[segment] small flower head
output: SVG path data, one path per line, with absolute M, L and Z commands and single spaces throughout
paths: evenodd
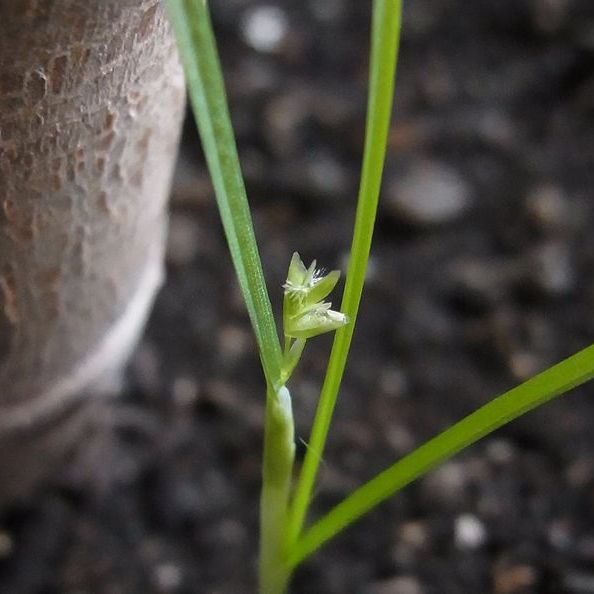
M 284 331 L 286 336 L 291 338 L 306 339 L 344 326 L 348 321 L 346 316 L 340 312 L 331 310 L 331 304 L 323 301 L 335 287 L 340 277 L 340 271 L 332 271 L 328 273 L 316 268 L 315 259 L 309 268 L 305 267 L 298 253 L 294 253 L 289 268 L 287 279 L 284 285 Z

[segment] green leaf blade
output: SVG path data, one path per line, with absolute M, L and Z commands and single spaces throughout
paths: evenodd
M 340 311 L 344 313 L 349 321 L 347 325 L 337 330 L 305 458 L 292 504 L 289 529 L 289 543 L 295 542 L 303 527 L 313 490 L 350 348 L 364 284 L 375 222 L 391 117 L 402 14 L 402 0 L 374 0 L 372 21 L 370 78 L 364 155 L 353 237 L 343 298 Z
M 197 122 L 225 233 L 240 286 L 256 338 L 267 382 L 273 386 L 280 379 L 281 351 L 269 297 L 266 287 L 260 259 L 228 109 L 221 70 L 206 0 L 168 0 L 167 5 L 169 16 L 177 38 L 179 52 L 184 68 L 193 111 Z
M 291 550 L 288 563 L 293 568 L 334 536 L 372 509 L 436 466 L 495 430 L 552 399 L 594 378 L 594 344 L 568 358 L 491 401 L 409 454 L 356 490 L 304 533 Z

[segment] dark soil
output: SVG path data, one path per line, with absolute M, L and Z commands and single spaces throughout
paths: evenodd
M 377 471 L 495 395 L 594 341 L 594 4 L 587 0 L 413 0 L 407 2 L 394 124 L 369 280 L 313 512 L 319 514 Z M 254 593 L 263 387 L 258 361 L 218 220 L 211 189 L 192 125 L 188 123 L 174 191 L 167 283 L 159 297 L 145 337 L 130 366 L 125 392 L 98 417 L 93 432 L 62 475 L 32 502 L 6 514 L 0 528 L 0 591 L 12 594 Z M 594 592 L 594 388 L 588 385 L 497 432 L 406 490 L 331 543 L 295 575 L 293 594 L 582 594 Z M 282 12 L 253 12 L 255 1 L 212 2 L 240 149 L 267 277 L 277 306 L 290 255 L 295 250 L 325 266 L 344 268 L 353 216 L 362 144 L 366 88 L 369 3 L 347 0 L 267 2 Z M 301 440 L 306 440 L 331 340 L 322 337 L 308 345 L 303 365 L 292 386 Z M 273 24 L 265 36 L 253 26 L 259 20 Z

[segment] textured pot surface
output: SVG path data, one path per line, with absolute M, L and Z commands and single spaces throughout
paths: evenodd
M 182 74 L 162 3 L 154 0 L 0 0 L 0 501 L 26 490 L 80 433 L 86 410 L 92 409 L 93 395 L 103 391 L 122 367 L 137 338 L 161 280 L 167 198 L 183 114 L 184 90 Z

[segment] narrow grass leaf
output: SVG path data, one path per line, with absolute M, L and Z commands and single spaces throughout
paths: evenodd
M 544 403 L 594 378 L 594 346 L 590 346 L 493 400 L 426 443 L 355 491 L 305 532 L 291 550 L 288 561 L 289 567 L 294 567 L 334 536 L 379 504 L 439 464 L 493 431 Z
M 373 4 L 370 74 L 365 145 L 355 224 L 343 299 L 340 310 L 349 320 L 349 324 L 337 330 L 309 442 L 309 446 L 299 478 L 292 506 L 288 536 L 289 543 L 296 540 L 302 528 L 310 501 L 349 351 L 363 288 L 375 222 L 392 108 L 394 84 L 400 34 L 402 0 L 375 0 Z
M 175 32 L 188 86 L 190 97 L 215 191 L 220 214 L 241 289 L 255 334 L 265 375 L 270 385 L 276 385 L 280 376 L 281 352 L 277 332 L 262 269 L 228 109 L 221 70 L 206 0 L 168 0 L 167 6 L 170 19 Z

